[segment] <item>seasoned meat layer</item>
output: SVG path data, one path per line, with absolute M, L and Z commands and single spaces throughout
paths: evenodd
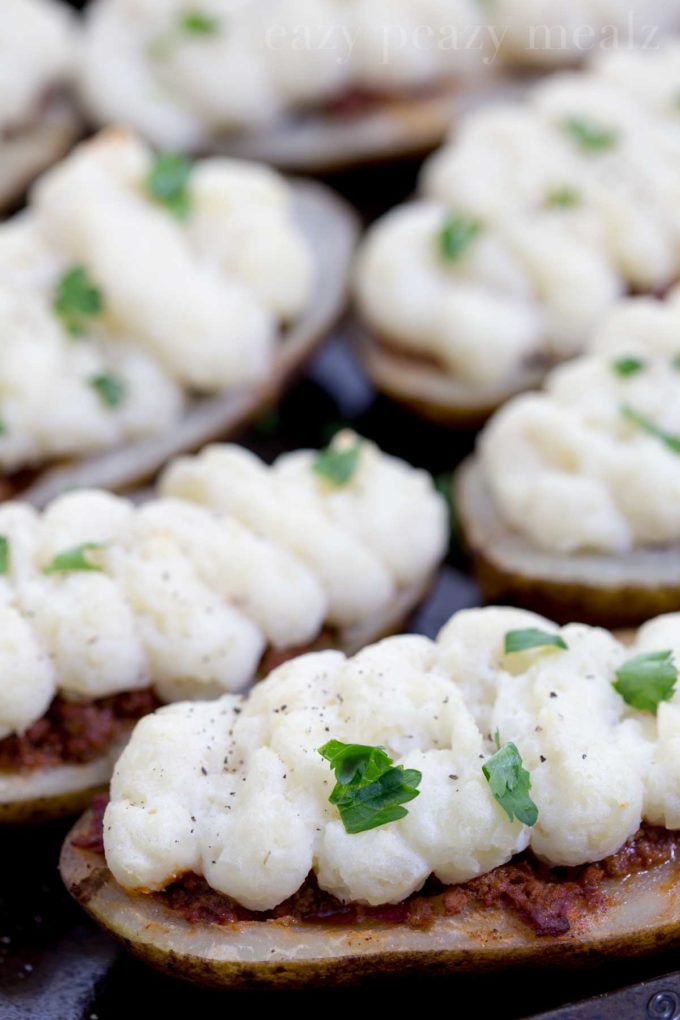
M 124 693 L 86 703 L 68 702 L 58 695 L 52 702 L 46 714 L 21 735 L 12 735 L 0 741 L 0 771 L 28 771 L 67 764 L 86 764 L 106 753 L 112 745 L 136 720 L 153 711 L 159 706 L 159 701 L 150 689 Z
M 372 923 L 405 924 L 413 928 L 427 929 L 439 917 L 461 914 L 466 908 L 503 906 L 510 910 L 539 936 L 557 936 L 565 934 L 586 915 L 607 909 L 607 897 L 601 885 L 608 879 L 622 880 L 632 875 L 658 867 L 676 859 L 680 843 L 680 834 L 663 828 L 644 825 L 617 853 L 597 863 L 576 868 L 550 869 L 528 853 L 468 883 L 445 887 L 433 879 L 418 893 L 398 904 L 371 907 L 355 903 L 346 904 L 320 889 L 312 873 L 299 891 L 272 911 L 261 913 L 247 910 L 230 898 L 212 889 L 203 878 L 194 874 L 187 874 L 154 897 L 191 923 L 227 925 L 245 921 L 278 921 L 355 927 Z M 103 818 L 108 798 L 104 796 L 94 803 L 89 830 L 73 841 L 75 846 L 103 855 Z

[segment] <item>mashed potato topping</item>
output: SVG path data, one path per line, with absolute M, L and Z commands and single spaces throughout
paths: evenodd
M 82 81 L 84 99 L 100 122 L 119 121 L 130 123 L 157 144 L 182 150 L 202 147 L 219 131 L 265 125 L 295 109 L 322 105 L 343 97 L 354 88 L 381 92 L 422 87 L 441 77 L 477 65 L 487 50 L 488 39 L 474 27 L 480 25 L 480 11 L 476 0 L 361 0 L 218 0 L 97 0 L 88 12 Z M 476 35 L 474 48 L 461 44 L 465 33 Z M 451 31 L 459 33 L 460 47 L 454 47 Z
M 94 116 L 102 123 L 118 121 L 132 124 L 148 138 L 165 147 L 192 149 L 207 145 L 221 131 L 265 126 L 290 114 L 324 106 L 359 91 L 383 95 L 427 88 L 450 76 L 467 77 L 481 70 L 487 77 L 502 61 L 554 65 L 578 62 L 591 48 L 629 45 L 631 41 L 658 45 L 660 33 L 679 22 L 666 0 L 521 0 L 497 0 L 484 4 L 474 0 L 203 0 L 97 0 L 88 8 L 81 93 Z
M 605 321 L 589 354 L 551 372 L 543 393 L 528 394 L 511 401 L 495 415 L 482 435 L 479 447 L 485 478 L 502 519 L 541 548 L 560 553 L 597 551 L 615 554 L 628 552 L 638 547 L 676 545 L 680 542 L 680 289 L 663 302 L 640 298 L 622 302 Z
M 373 334 L 398 347 L 436 361 L 445 371 L 474 389 L 513 383 L 525 365 L 572 356 L 584 347 L 610 307 L 626 290 L 653 291 L 666 287 L 680 276 L 680 121 L 677 114 L 680 89 L 680 41 L 645 51 L 611 53 L 598 57 L 587 73 L 560 74 L 532 88 L 524 101 L 487 106 L 470 114 L 455 137 L 426 165 L 419 200 L 395 210 L 373 228 L 359 258 L 356 289 L 364 317 Z
M 71 77 L 76 54 L 76 43 L 74 23 L 66 5 L 52 0 L 3 0 L 0 33 L 0 140 L 3 132 L 17 130 L 39 118 L 41 105 L 48 91 L 65 83 Z
M 246 163 L 213 158 L 187 167 L 159 163 L 147 148 L 126 132 L 112 130 L 85 144 L 44 176 L 35 188 L 29 209 L 0 227 L 0 419 L 0 468 L 11 470 L 57 457 L 78 456 L 165 431 L 181 417 L 187 393 L 211 394 L 262 381 L 271 370 L 281 327 L 297 318 L 308 305 L 314 284 L 310 247 L 294 221 L 291 190 L 273 170 Z M 174 186 L 167 201 L 162 189 Z
M 265 649 L 304 646 L 314 641 L 324 626 L 336 630 L 340 641 L 346 628 L 374 619 L 376 626 L 406 588 L 422 586 L 444 553 L 447 539 L 446 510 L 429 477 L 362 441 L 353 477 L 336 487 L 314 470 L 315 455 L 309 451 L 283 456 L 270 469 L 245 450 L 233 446 L 213 447 L 197 459 L 185 458 L 169 469 L 160 497 L 139 507 L 102 491 L 80 491 L 60 497 L 41 514 L 19 501 L 0 504 L 0 737 L 25 730 L 45 712 L 56 693 L 71 699 L 95 699 L 152 685 L 163 701 L 188 697 L 207 698 L 242 688 L 253 680 Z M 355 439 L 344 433 L 332 449 Z
M 447 884 L 464 882 L 501 865 L 527 846 L 551 865 L 574 865 L 601 859 L 620 848 L 644 820 L 672 828 L 680 825 L 676 756 L 667 753 L 680 734 L 680 693 L 659 705 L 657 716 L 630 708 L 614 688 L 615 671 L 635 655 L 648 650 L 680 652 L 680 616 L 661 617 L 642 629 L 633 648 L 624 647 L 608 632 L 575 624 L 559 631 L 568 649 L 544 648 L 506 655 L 503 640 L 510 630 L 538 627 L 556 633 L 553 623 L 521 610 L 491 608 L 457 613 L 434 642 L 413 636 L 388 639 L 348 659 L 335 651 L 311 654 L 283 665 L 244 699 L 229 695 L 211 704 L 178 704 L 143 719 L 116 767 L 104 827 L 107 861 L 116 879 L 129 889 L 158 890 L 188 870 L 203 874 L 212 887 L 254 910 L 270 909 L 294 893 L 313 869 L 322 888 L 341 898 L 376 904 L 399 901 L 420 888 L 431 873 Z M 407 817 L 355 835 L 347 834 L 329 797 L 336 779 L 317 749 L 330 740 L 382 746 L 395 762 L 423 773 L 418 796 L 409 802 Z M 530 829 L 508 817 L 493 796 L 481 768 L 495 752 L 494 733 L 504 742 L 515 743 L 530 774 L 539 821 Z

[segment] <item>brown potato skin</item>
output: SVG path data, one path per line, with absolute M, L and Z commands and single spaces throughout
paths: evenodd
M 438 88 L 423 95 L 397 95 L 368 103 L 365 109 L 351 112 L 322 111 L 297 117 L 292 115 L 284 121 L 261 130 L 236 132 L 214 140 L 209 152 L 268 162 L 283 171 L 326 175 L 353 169 L 378 165 L 396 160 L 426 156 L 442 142 L 457 114 L 464 95 L 459 80 L 444 80 Z M 486 83 L 478 90 L 491 91 Z
M 581 579 L 559 580 L 556 575 L 558 566 L 568 558 L 578 563 L 577 557 L 554 556 L 556 569 L 554 574 L 546 570 L 533 574 L 529 564 L 526 571 L 510 568 L 503 558 L 501 544 L 515 534 L 494 514 L 492 497 L 480 481 L 480 467 L 474 456 L 464 462 L 455 474 L 454 498 L 457 521 L 463 545 L 473 560 L 475 576 L 485 600 L 491 603 L 508 603 L 540 614 L 561 624 L 576 621 L 613 630 L 635 628 L 655 616 L 680 611 L 680 576 L 677 583 L 669 583 L 650 574 L 643 582 L 626 576 L 627 558 L 604 555 L 588 558 L 590 565 L 599 563 L 601 570 Z M 483 512 L 493 519 L 488 527 L 482 520 Z M 611 575 L 620 565 L 619 580 L 613 581 Z
M 82 135 L 84 130 L 82 119 L 71 97 L 58 92 L 36 118 L 35 122 L 27 125 L 24 131 L 20 130 L 13 136 L 0 140 L 0 214 L 6 216 L 17 209 L 34 179 L 63 157 Z
M 487 603 L 506 603 L 535 612 L 563 625 L 576 621 L 582 623 L 608 629 L 636 628 L 651 618 L 680 610 L 680 587 L 651 589 L 624 585 L 620 587 L 608 588 L 582 584 L 564 584 L 505 571 L 478 551 L 474 554 L 476 579 Z
M 638 928 L 613 922 L 606 931 L 598 913 L 565 936 L 539 937 L 515 920 L 504 908 L 471 908 L 464 921 L 438 922 L 425 934 L 398 926 L 345 929 L 346 952 L 338 956 L 323 951 L 327 942 L 337 938 L 338 926 L 287 924 L 281 921 L 243 922 L 231 925 L 190 924 L 152 898 L 128 893 L 117 884 L 100 855 L 72 846 L 72 838 L 90 829 L 87 813 L 68 835 L 61 853 L 60 872 L 69 892 L 97 922 L 140 959 L 173 976 L 217 988 L 297 988 L 308 985 L 341 986 L 375 975 L 482 973 L 538 964 L 556 969 L 601 965 L 603 957 L 632 958 L 665 948 L 680 940 L 680 863 L 663 866 L 651 883 L 647 876 L 633 876 L 625 882 L 611 881 L 619 900 L 629 901 L 651 887 L 659 907 L 651 924 L 648 915 Z M 269 960 L 219 959 L 220 949 L 227 941 L 248 948 L 252 930 L 264 927 L 272 942 L 286 947 Z M 296 950 L 311 939 L 320 947 L 317 956 L 293 959 Z M 445 930 L 464 929 L 463 942 L 452 938 L 447 948 Z M 402 944 L 395 946 L 395 927 Z M 409 949 L 410 941 L 421 943 Z M 438 948 L 428 947 L 437 940 Z
M 97 785 L 59 795 L 40 797 L 7 803 L 0 803 L 0 825 L 22 825 L 42 822 L 75 815 L 87 809 L 93 799 L 97 794 L 105 792 L 107 786 Z
M 505 386 L 485 395 L 472 396 L 462 383 L 450 380 L 449 393 L 442 392 L 442 382 L 448 378 L 445 369 L 418 357 L 411 356 L 390 343 L 388 339 L 376 336 L 356 321 L 354 328 L 356 346 L 364 368 L 378 390 L 418 416 L 441 426 L 461 430 L 479 430 L 496 410 L 509 399 L 540 384 L 548 368 L 547 364 L 524 370 Z

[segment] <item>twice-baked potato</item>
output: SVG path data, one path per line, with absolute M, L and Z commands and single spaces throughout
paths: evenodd
M 179 704 L 161 710 L 139 723 L 113 774 L 110 799 L 80 821 L 64 844 L 60 871 L 69 890 L 95 919 L 140 957 L 176 975 L 216 985 L 339 983 L 378 973 L 496 969 L 524 963 L 581 963 L 587 956 L 633 955 L 670 943 L 680 935 L 677 811 L 680 615 L 651 621 L 628 647 L 604 631 L 574 624 L 560 630 L 547 619 L 515 609 L 490 609 L 459 612 L 433 642 L 421 637 L 391 637 L 349 659 L 332 650 L 303 656 L 282 666 L 243 698 L 228 696 L 213 705 Z
M 595 0 L 584 0 L 576 11 L 564 2 L 518 12 L 517 5 L 503 0 L 487 11 L 474 0 L 419 0 L 366 0 L 348 3 L 343 0 L 279 0 L 274 4 L 253 0 L 208 0 L 198 7 L 187 0 L 94 0 L 86 10 L 80 93 L 94 123 L 127 122 L 156 145 L 176 151 L 223 152 L 307 172 L 322 172 L 426 152 L 439 143 L 469 100 L 506 85 L 515 67 L 577 65 L 591 48 L 646 42 L 651 28 L 655 37 L 679 22 L 664 0 L 622 0 L 605 8 Z
M 65 813 L 82 804 L 109 778 L 113 764 L 135 721 L 161 704 L 189 697 L 204 700 L 247 687 L 280 662 L 310 648 L 338 647 L 351 652 L 399 627 L 426 592 L 447 549 L 446 505 L 428 476 L 345 432 L 326 451 L 286 454 L 268 468 L 254 454 L 235 446 L 213 446 L 195 458 L 183 458 L 167 467 L 156 496 L 139 505 L 101 490 L 87 490 L 60 496 L 40 514 L 25 502 L 0 503 L 0 666 L 0 822 Z
M 542 610 L 561 622 L 576 619 L 611 627 L 634 626 L 653 616 L 680 609 L 680 373 L 679 369 L 680 292 L 676 291 L 664 302 L 640 298 L 624 302 L 610 314 L 592 345 L 590 353 L 550 373 L 542 393 L 515 398 L 496 414 L 479 437 L 476 454 L 458 470 L 454 484 L 460 532 L 472 555 L 485 598 Z
M 680 41 L 671 40 L 651 50 L 617 51 L 600 55 L 586 70 L 560 74 L 533 85 L 519 101 L 487 104 L 469 114 L 452 138 L 425 166 L 417 199 L 390 212 L 371 229 L 359 252 L 354 280 L 361 350 L 367 369 L 379 388 L 419 413 L 449 425 L 476 425 L 516 392 L 536 386 L 552 366 L 581 352 L 612 306 L 627 292 L 662 294 L 680 277 L 680 262 L 675 238 L 680 218 L 676 189 L 676 84 L 680 62 Z
M 34 186 L 29 209 L 0 226 L 0 327 L 4 339 L 0 355 L 0 462 L 8 495 L 20 492 L 40 506 L 67 488 L 99 485 L 120 490 L 152 476 L 174 455 L 194 450 L 214 438 L 223 438 L 271 404 L 330 329 L 344 307 L 349 264 L 358 229 L 355 215 L 325 187 L 304 181 L 291 185 L 270 168 L 222 158 L 193 163 L 180 156 L 156 155 L 127 131 L 113 128 L 79 147 Z

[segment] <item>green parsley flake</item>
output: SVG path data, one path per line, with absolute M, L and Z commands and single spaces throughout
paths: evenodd
M 463 215 L 451 214 L 446 220 L 438 235 L 438 246 L 441 254 L 447 262 L 456 262 L 483 231 L 483 226 L 480 221 Z
M 547 197 L 547 204 L 552 207 L 564 209 L 572 208 L 580 204 L 582 199 L 581 193 L 577 190 L 567 186 L 556 189 L 550 192 Z
M 516 818 L 527 826 L 534 826 L 538 818 L 538 808 L 530 797 L 531 781 L 530 773 L 524 768 L 521 756 L 515 744 L 508 743 L 497 751 L 482 767 L 483 773 L 489 784 L 492 793 L 511 821 Z M 497 746 L 501 743 L 497 732 L 496 737 Z
M 674 369 L 680 371 L 680 352 L 672 357 L 671 364 Z
M 571 117 L 564 121 L 563 128 L 570 136 L 583 150 L 594 153 L 608 151 L 616 146 L 620 138 L 620 132 L 616 129 L 603 127 L 592 121 L 577 117 Z
M 361 449 L 361 442 L 359 438 L 347 433 L 339 433 L 330 445 L 324 450 L 318 452 L 313 463 L 313 471 L 327 482 L 336 487 L 342 487 L 349 483 L 358 469 Z
M 644 653 L 628 661 L 616 671 L 617 680 L 613 685 L 627 704 L 640 710 L 656 714 L 659 703 L 673 698 L 678 677 L 678 673 L 671 650 Z
M 629 377 L 637 374 L 645 369 L 646 363 L 642 359 L 635 357 L 622 357 L 614 362 L 612 367 L 617 374 L 622 377 Z
M 505 634 L 504 649 L 505 654 L 511 654 L 541 647 L 550 647 L 567 650 L 568 646 L 560 635 L 543 631 L 536 628 L 509 631 Z
M 3 535 L 0 535 L 0 575 L 6 575 L 9 570 L 9 541 L 7 537 Z
M 680 436 L 675 436 L 665 431 L 648 418 L 626 405 L 621 406 L 621 412 L 625 419 L 650 435 L 658 439 L 676 454 L 680 455 Z
M 126 389 L 125 384 L 121 378 L 115 375 L 104 373 L 91 377 L 88 381 L 98 394 L 103 404 L 108 407 L 113 409 L 119 407 L 125 398 Z
M 394 766 L 393 761 L 382 748 L 355 744 L 345 744 L 336 740 L 332 740 L 319 749 L 319 753 L 328 761 L 335 774 L 337 781 L 328 801 L 337 807 L 346 832 L 352 834 L 370 830 L 405 817 L 409 813 L 401 805 L 410 801 L 419 795 L 418 787 L 422 779 L 422 772 L 415 770 L 407 770 L 402 766 Z
M 73 336 L 81 336 L 86 334 L 94 319 L 98 318 L 103 312 L 104 306 L 101 292 L 91 279 L 85 267 L 77 266 L 67 271 L 58 281 L 53 302 L 53 309 L 67 332 Z
M 193 168 L 193 162 L 181 154 L 166 153 L 157 156 L 146 179 L 146 190 L 154 200 L 163 205 L 180 221 L 186 220 L 191 212 L 191 197 L 188 185 Z
M 103 568 L 89 560 L 87 553 L 103 548 L 103 544 L 88 542 L 64 551 L 56 555 L 52 561 L 43 570 L 44 574 L 62 573 L 80 571 L 101 572 Z
M 219 34 L 221 27 L 221 20 L 216 16 L 195 9 L 185 12 L 180 16 L 179 27 L 183 33 L 196 36 L 213 36 Z
M 8 434 L 8 427 L 6 421 L 2 418 L 0 418 L 0 438 Z

